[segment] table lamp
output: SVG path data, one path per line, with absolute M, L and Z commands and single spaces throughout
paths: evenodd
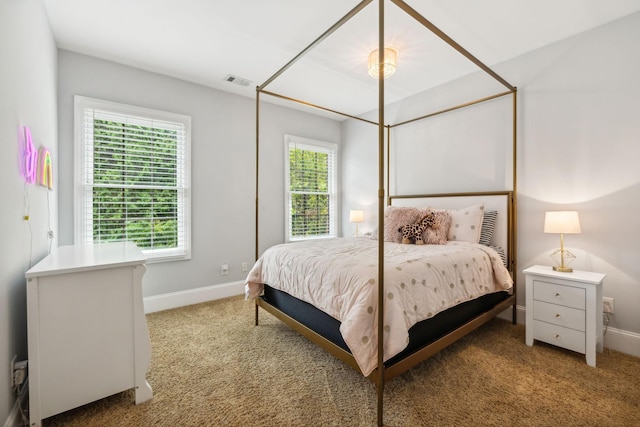
M 550 211 L 545 213 L 544 232 L 560 234 L 560 248 L 551 253 L 551 257 L 557 265 L 553 266 L 553 270 L 561 272 L 573 272 L 572 268 L 567 266 L 576 258 L 573 254 L 564 248 L 564 234 L 576 234 L 581 233 L 578 211 Z
M 363 223 L 364 221 L 364 211 L 362 210 L 350 210 L 349 222 L 354 223 L 355 223 L 355 236 L 359 236 L 358 225 L 359 223 Z

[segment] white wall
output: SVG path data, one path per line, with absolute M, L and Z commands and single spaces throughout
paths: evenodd
M 4 154 L 0 158 L 0 198 L 2 205 L 0 212 L 1 233 L 0 252 L 0 423 L 4 423 L 15 400 L 10 388 L 9 367 L 12 356 L 18 355 L 18 360 L 27 359 L 26 326 L 26 291 L 24 273 L 48 253 L 49 242 L 47 234 L 50 222 L 52 231 L 57 235 L 57 191 L 50 192 L 31 183 L 27 188 L 20 174 L 18 130 L 22 126 L 30 126 L 35 147 L 45 146 L 51 150 L 55 175 L 57 171 L 56 64 L 56 49 L 44 8 L 40 0 L 2 0 L 0 6 L 0 144 Z M 23 221 L 27 204 L 29 208 L 30 222 Z
M 535 263 L 549 264 L 549 253 L 560 244 L 558 236 L 542 234 L 544 211 L 558 209 L 579 210 L 583 234 L 565 236 L 565 243 L 576 255 L 575 268 L 607 273 L 603 295 L 615 298 L 616 313 L 609 326 L 640 334 L 640 247 L 637 242 L 640 237 L 640 185 L 640 124 L 637 105 L 640 98 L 640 57 L 636 54 L 640 41 L 640 14 L 636 13 L 610 24 L 537 51 L 504 65 L 504 72 L 521 87 L 519 177 L 519 264 L 522 268 Z
M 615 314 L 608 326 L 632 334 L 635 348 L 627 350 L 640 355 L 640 245 L 640 167 L 640 123 L 637 104 L 640 97 L 640 57 L 636 54 L 640 41 L 640 14 L 636 13 L 612 23 L 543 48 L 494 67 L 498 73 L 518 88 L 518 271 L 532 264 L 551 264 L 550 253 L 559 246 L 559 236 L 542 233 L 544 212 L 548 210 L 572 209 L 579 210 L 583 234 L 565 236 L 565 246 L 577 255 L 573 268 L 607 273 L 603 295 L 615 298 Z M 344 126 L 343 181 L 352 184 L 344 187 L 343 204 L 350 208 L 375 202 L 377 166 L 367 161 L 377 159 L 377 153 L 368 154 L 365 163 L 362 153 L 371 152 L 367 147 L 375 133 L 366 125 L 351 121 Z M 425 139 L 425 133 L 416 127 L 414 141 L 403 135 L 402 144 L 407 144 L 425 164 L 422 172 L 417 162 L 406 161 L 397 168 L 405 168 L 413 177 L 404 183 L 411 191 L 398 187 L 399 192 L 419 191 L 420 183 L 426 186 L 421 192 L 450 191 L 457 178 L 443 173 L 441 179 L 425 178 L 424 170 L 429 170 L 428 151 L 413 145 Z M 460 91 L 479 79 L 477 74 L 425 93 L 389 108 L 389 121 L 397 120 L 399 113 L 413 112 L 418 104 L 427 107 L 442 100 L 445 93 L 453 93 L 456 98 L 450 105 L 458 105 Z M 510 177 L 503 172 L 503 154 L 496 152 L 500 161 L 495 164 L 499 172 L 488 180 L 489 187 L 503 179 L 509 183 Z M 468 167 L 480 157 L 451 152 L 445 153 Z M 472 141 L 477 141 L 477 126 L 458 125 L 458 129 Z M 516 279 L 519 284 L 518 305 L 525 305 L 524 276 L 519 272 Z M 373 208 L 363 228 L 373 228 L 378 222 Z M 481 126 L 485 132 L 489 125 Z
M 255 99 L 230 94 L 172 78 L 66 51 L 59 50 L 59 83 L 60 175 L 60 245 L 73 245 L 73 95 L 80 95 L 190 115 L 192 120 L 192 259 L 184 261 L 150 264 L 143 280 L 143 296 L 152 296 L 243 280 L 247 274 L 241 272 L 241 262 L 251 265 L 255 256 Z M 261 137 L 261 248 L 284 241 L 283 152 L 285 133 L 340 143 L 340 122 L 261 102 Z M 229 276 L 220 276 L 220 266 L 223 262 L 229 264 Z M 251 88 L 248 94 L 256 96 Z

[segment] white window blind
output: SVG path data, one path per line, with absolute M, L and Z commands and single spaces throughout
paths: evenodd
M 145 109 L 76 96 L 76 216 L 76 241 L 85 244 L 112 241 L 133 241 L 151 259 L 179 258 L 184 259 L 190 257 L 189 194 L 189 167 L 190 117 Z
M 285 135 L 285 151 L 286 155 L 285 164 L 286 200 L 286 219 L 287 241 L 337 236 L 337 198 L 336 194 L 337 184 L 337 144 L 330 143 Z

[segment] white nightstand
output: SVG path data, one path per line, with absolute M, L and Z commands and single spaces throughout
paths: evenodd
M 526 278 L 526 344 L 531 347 L 535 339 L 585 354 L 588 366 L 596 367 L 596 351 L 603 352 L 603 295 L 602 286 L 605 274 L 575 270 L 571 273 L 557 272 L 550 267 L 536 265 L 523 270 Z

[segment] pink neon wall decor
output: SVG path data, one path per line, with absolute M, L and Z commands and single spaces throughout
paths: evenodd
M 38 153 L 33 143 L 31 133 L 29 127 L 24 126 L 20 132 L 21 142 L 21 171 L 24 178 L 27 183 L 35 183 L 37 172 L 37 159 Z

